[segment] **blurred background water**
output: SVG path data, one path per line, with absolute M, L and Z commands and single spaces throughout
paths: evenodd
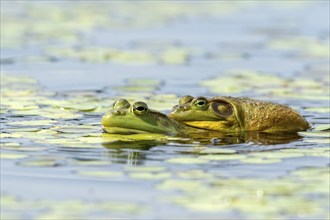
M 329 219 L 329 32 L 329 1 L 85 1 L 1 1 L 1 219 L 70 219 L 147 218 L 155 219 L 182 218 L 212 218 L 257 219 L 274 218 Z M 218 95 L 247 96 L 289 105 L 303 114 L 313 127 L 310 131 L 300 133 L 298 137 L 280 144 L 269 144 L 246 141 L 240 137 L 225 139 L 218 145 L 177 140 L 163 142 L 133 141 L 108 144 L 102 141 L 100 120 L 103 113 L 109 109 L 116 98 L 124 97 L 132 101 L 145 100 L 150 107 L 168 113 L 179 97 L 187 94 L 210 97 Z M 158 139 L 151 135 L 149 139 Z

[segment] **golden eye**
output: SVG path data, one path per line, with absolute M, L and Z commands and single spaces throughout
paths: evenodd
M 148 112 L 148 108 L 147 104 L 146 104 L 143 102 L 135 102 L 132 107 L 133 112 L 135 115 L 142 116 L 147 114 Z
M 185 104 L 191 102 L 193 99 L 193 97 L 189 95 L 188 95 L 181 97 L 179 100 L 179 104 Z
M 120 99 L 116 100 L 113 104 L 113 109 L 117 109 L 124 108 L 128 109 L 130 107 L 130 103 L 125 99 Z
M 195 99 L 194 104 L 196 107 L 203 107 L 207 105 L 208 103 L 207 99 L 204 97 L 199 97 Z

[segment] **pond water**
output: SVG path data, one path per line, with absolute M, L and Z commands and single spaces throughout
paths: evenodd
M 329 73 L 329 1 L 253 1 L 167 2 L 81 1 L 77 2 L 55 1 L 1 1 L 1 219 L 114 219 L 118 218 L 167 219 L 172 218 L 213 219 L 329 219 L 329 144 L 330 140 Z M 239 136 L 220 136 L 217 142 L 212 142 L 210 137 L 186 138 L 155 134 L 141 135 L 111 135 L 102 133 L 100 119 L 117 98 L 146 102 L 150 108 L 169 113 L 180 97 L 186 94 L 209 97 L 223 95 L 244 96 L 288 105 L 302 114 L 311 125 L 312 129 L 289 136 L 267 135 L 260 133 L 249 133 Z

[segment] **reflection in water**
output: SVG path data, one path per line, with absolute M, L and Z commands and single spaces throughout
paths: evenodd
M 198 141 L 203 144 L 209 144 L 211 143 L 215 145 L 227 145 L 245 143 L 253 143 L 259 145 L 267 145 L 286 144 L 301 139 L 302 137 L 296 133 L 282 133 L 284 134 L 276 133 L 252 132 L 231 133 L 209 132 L 203 133 L 194 133 L 189 135 L 189 137 L 196 141 Z
M 102 143 L 102 146 L 109 149 L 130 149 L 143 150 L 147 150 L 154 146 L 166 143 L 161 141 L 147 140 L 141 140 L 139 141 L 124 141 L 106 142 Z
M 302 138 L 297 134 L 272 134 L 260 132 L 244 132 L 237 134 L 230 134 L 215 132 L 206 132 L 204 133 L 198 133 L 190 134 L 188 138 L 179 138 L 167 137 L 167 140 L 139 140 L 103 142 L 102 145 L 109 150 L 104 152 L 104 156 L 114 163 L 133 165 L 142 165 L 146 159 L 146 152 L 153 147 L 160 146 L 164 146 L 164 151 L 166 151 L 166 147 L 171 147 L 175 146 L 184 148 L 188 146 L 188 150 L 195 154 L 194 146 L 203 146 L 207 147 L 235 145 L 245 143 L 251 143 L 261 147 L 257 150 L 264 151 L 274 150 L 279 148 L 263 148 L 262 145 L 270 145 L 287 144 Z M 180 152 L 176 151 L 178 153 L 182 153 L 187 154 L 187 151 Z M 126 140 L 126 135 L 124 135 Z
M 109 142 L 101 143 L 103 144 L 101 145 L 110 150 L 104 152 L 104 157 L 109 158 L 111 162 L 132 165 L 141 165 L 145 159 L 145 155 L 143 152 L 148 150 L 152 147 L 159 145 L 164 143 L 150 140 L 146 140 L 144 141 L 123 141 Z
M 154 146 L 163 145 L 169 142 L 172 142 L 182 144 L 188 144 L 197 143 L 207 145 L 211 144 L 216 145 L 227 145 L 245 143 L 253 143 L 257 145 L 267 145 L 286 144 L 291 142 L 296 141 L 302 138 L 299 134 L 295 133 L 275 133 L 253 132 L 227 133 L 224 133 L 208 131 L 208 132 L 195 133 L 191 133 L 182 137 L 177 136 L 177 137 L 164 136 L 157 140 L 151 140 L 147 133 L 145 141 L 141 135 L 137 136 L 139 139 L 134 140 L 135 136 L 131 135 L 122 135 L 123 140 L 115 141 L 108 141 L 101 144 L 108 149 L 128 149 L 147 150 Z M 116 135 L 117 139 L 121 135 Z

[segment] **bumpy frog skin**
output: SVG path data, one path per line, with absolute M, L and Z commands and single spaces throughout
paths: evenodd
M 175 120 L 183 122 L 188 125 L 197 128 L 218 131 L 232 132 L 243 131 L 260 131 L 269 133 L 284 132 L 295 132 L 305 130 L 309 128 L 309 125 L 306 120 L 295 111 L 287 106 L 264 101 L 260 101 L 248 98 L 224 97 L 216 97 L 209 99 L 202 97 L 193 98 L 192 96 L 184 96 L 179 101 L 179 105 L 175 106 L 169 116 Z
M 115 101 L 113 105 L 113 109 L 106 113 L 102 118 L 101 122 L 103 126 L 104 131 L 108 133 L 119 134 L 149 133 L 172 134 L 176 134 L 180 132 L 184 132 L 192 129 L 182 123 L 178 122 L 159 112 L 148 108 L 146 104 L 142 102 L 136 102 L 132 105 L 125 99 L 120 99 Z

